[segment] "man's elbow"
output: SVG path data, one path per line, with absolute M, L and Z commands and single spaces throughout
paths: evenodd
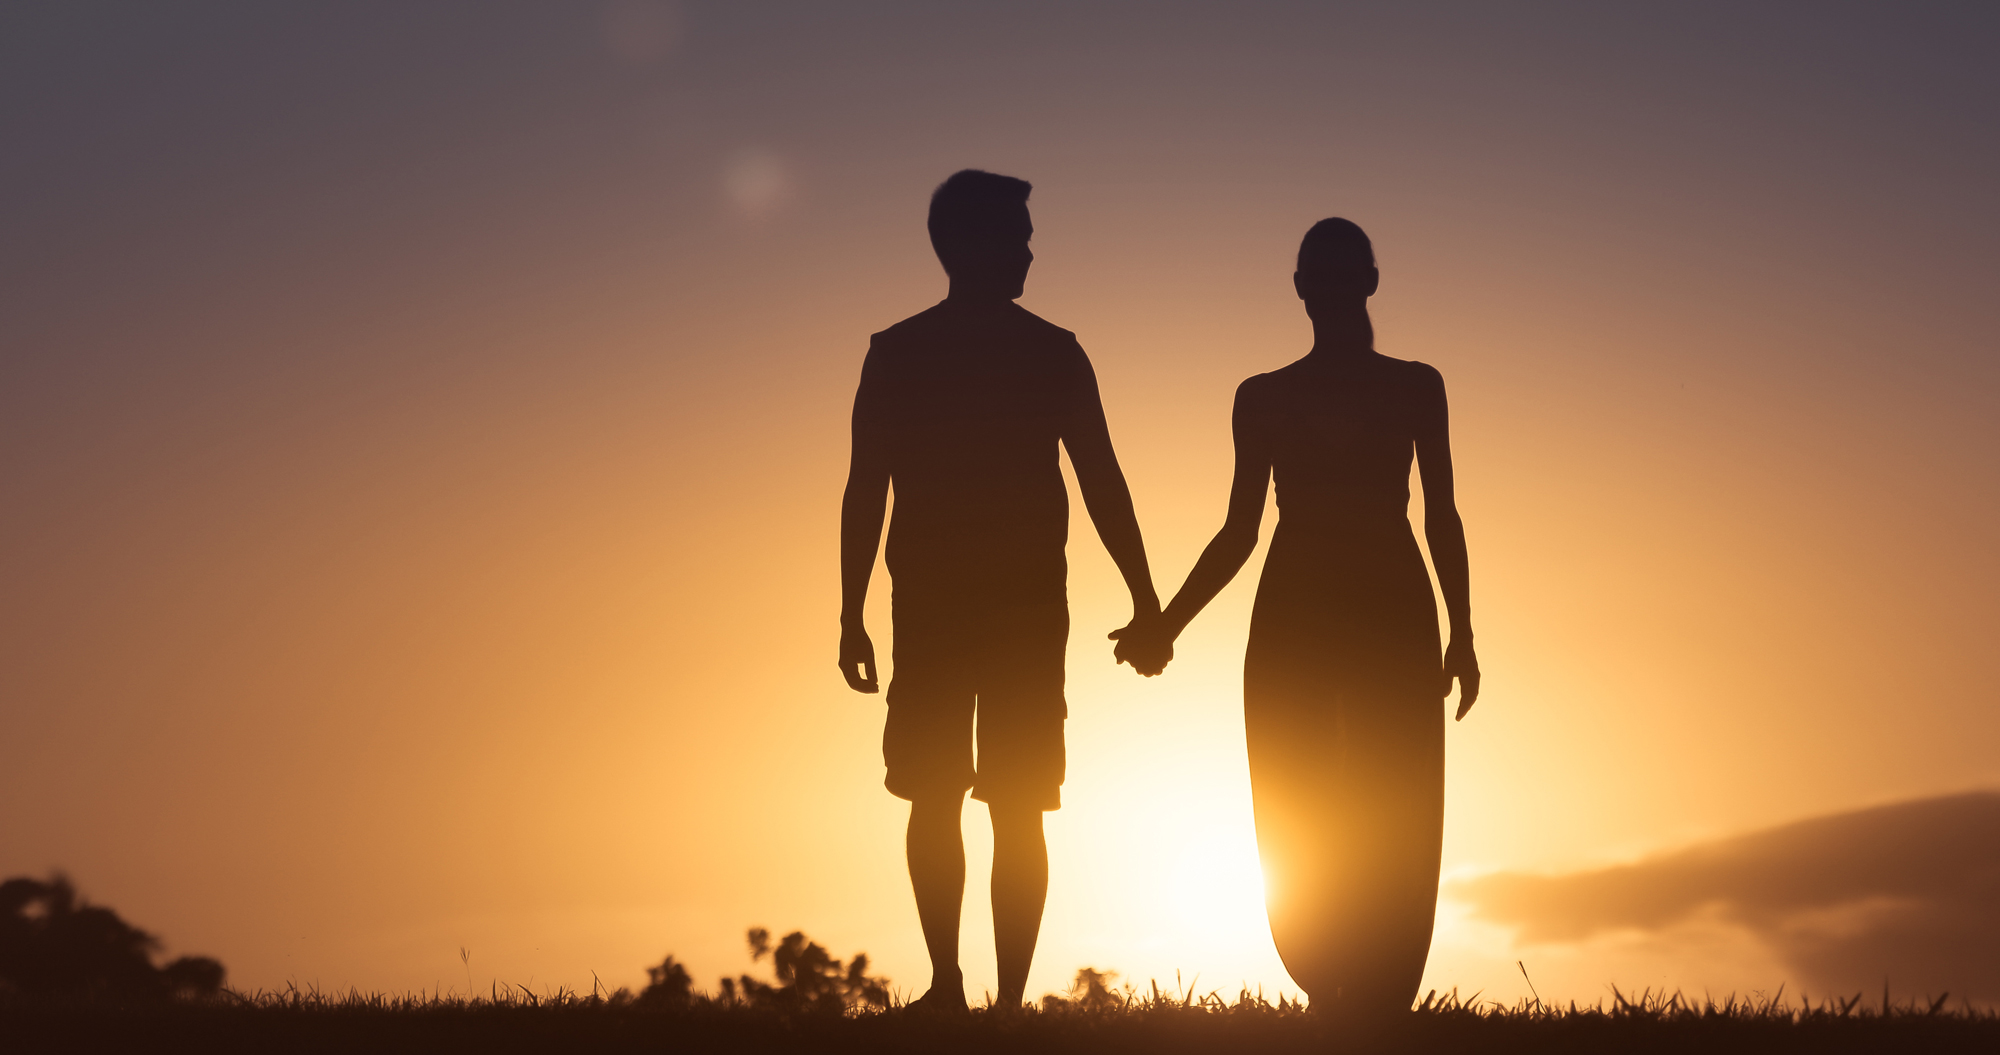
M 1086 471 L 1083 465 L 1076 464 L 1078 491 L 1088 509 L 1108 511 L 1131 507 L 1131 499 L 1129 487 L 1114 462 L 1106 469 L 1100 466 L 1094 471 Z

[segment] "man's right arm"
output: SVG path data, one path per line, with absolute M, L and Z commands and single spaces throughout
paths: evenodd
M 880 545 L 891 474 L 877 394 L 881 383 L 876 377 L 874 353 L 871 349 L 856 396 L 853 416 L 850 468 L 841 508 L 841 596 L 839 666 L 850 688 L 867 694 L 880 691 L 874 648 L 864 626 L 865 599 Z

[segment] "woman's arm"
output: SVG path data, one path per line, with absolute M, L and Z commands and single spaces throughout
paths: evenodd
M 1272 469 L 1272 454 L 1266 434 L 1267 420 L 1251 380 L 1238 388 L 1232 419 L 1235 453 L 1235 467 L 1225 523 L 1205 549 L 1186 580 L 1163 614 L 1159 633 L 1170 643 L 1238 573 L 1257 545 Z
M 1420 393 L 1419 422 L 1415 445 L 1425 504 L 1425 535 L 1447 609 L 1450 637 L 1444 660 L 1447 693 L 1450 678 L 1458 678 L 1461 692 L 1456 717 L 1460 721 L 1476 702 L 1481 687 L 1471 622 L 1469 595 L 1469 562 L 1462 519 L 1457 511 L 1448 424 L 1448 406 L 1443 380 L 1436 370 L 1425 365 Z

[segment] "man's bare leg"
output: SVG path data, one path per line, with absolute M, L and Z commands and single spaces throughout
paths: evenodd
M 963 981 L 958 959 L 960 925 L 966 870 L 961 828 L 962 797 L 913 802 L 906 837 L 908 867 L 922 928 L 933 969 L 932 985 L 920 1002 L 949 1009 L 964 1007 Z
M 998 1008 L 1016 1009 L 1021 1006 L 1045 905 L 1048 880 L 1048 860 L 1043 828 L 1043 816 L 1040 808 L 991 805 L 990 810 L 994 833 L 994 851 L 991 890 L 999 981 Z

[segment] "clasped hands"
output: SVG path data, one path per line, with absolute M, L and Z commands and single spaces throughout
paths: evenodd
M 1114 657 L 1118 663 L 1129 664 L 1142 676 L 1151 677 L 1159 675 L 1173 658 L 1175 634 L 1162 614 L 1155 612 L 1136 616 L 1127 626 L 1108 633 L 1108 638 L 1117 642 L 1114 648 Z

